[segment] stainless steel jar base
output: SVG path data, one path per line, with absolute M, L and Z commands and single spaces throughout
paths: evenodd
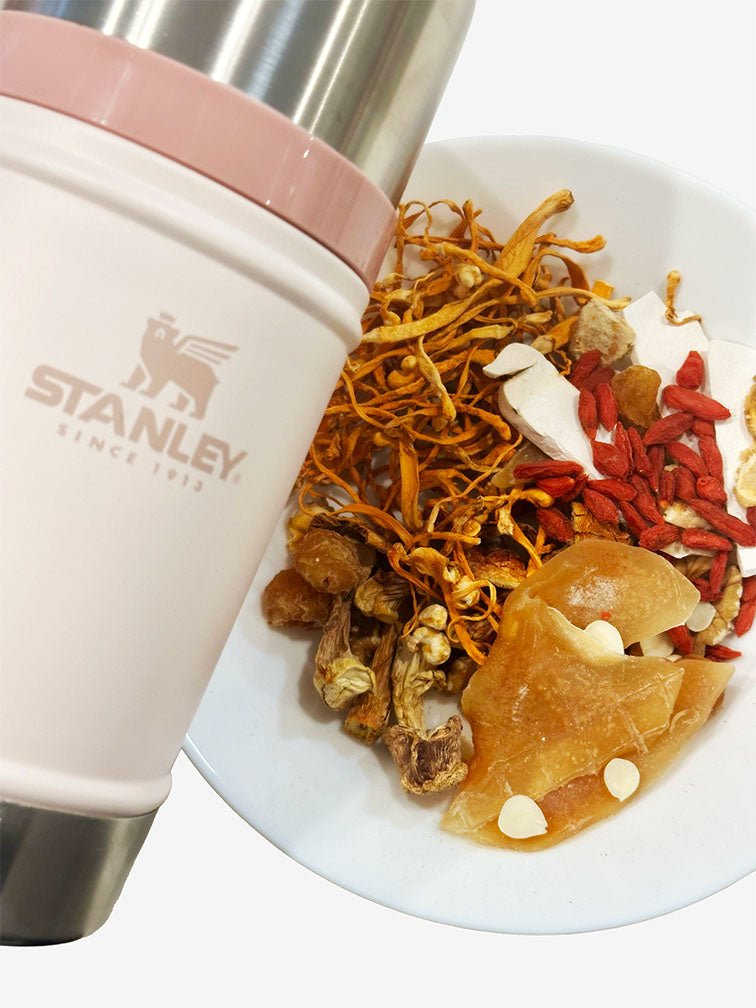
M 132 818 L 90 817 L 0 801 L 0 945 L 43 945 L 69 942 L 91 934 L 107 920 L 153 821 L 156 811 Z

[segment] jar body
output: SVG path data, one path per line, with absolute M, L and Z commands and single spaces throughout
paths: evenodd
M 70 117 L 11 98 L 0 98 L 0 334 L 3 356 L 0 437 L 4 487 L 0 509 L 0 797 L 10 802 L 100 816 L 138 816 L 158 806 L 170 788 L 170 770 L 349 350 L 356 345 L 367 290 L 355 273 L 332 253 L 275 215 L 173 161 Z

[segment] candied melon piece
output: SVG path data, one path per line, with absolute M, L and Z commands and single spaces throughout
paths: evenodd
M 538 850 L 557 844 L 588 826 L 617 812 L 653 783 L 677 757 L 681 749 L 707 721 L 722 694 L 733 672 L 731 665 L 699 659 L 685 659 L 675 664 L 682 673 L 682 681 L 669 724 L 666 729 L 649 743 L 646 751 L 633 747 L 619 755 L 634 762 L 640 773 L 640 786 L 632 797 L 621 802 L 610 794 L 603 781 L 603 767 L 591 774 L 578 777 L 543 797 L 539 804 L 547 822 L 547 833 L 525 840 L 514 840 L 506 837 L 499 831 L 495 818 L 482 826 L 471 836 L 479 842 L 522 850 Z M 454 830 L 452 821 L 444 824 Z
M 610 622 L 620 631 L 625 647 L 685 622 L 700 598 L 697 588 L 665 559 L 647 550 L 611 541 L 583 540 L 562 551 L 526 580 L 521 590 L 557 609 L 572 623 L 582 628 L 599 618 Z
M 626 656 L 608 651 L 544 601 L 529 596 L 523 588 L 515 590 L 506 602 L 497 640 L 488 659 L 473 676 L 462 697 L 462 709 L 473 729 L 474 753 L 466 780 L 442 822 L 447 829 L 475 836 L 496 820 L 504 801 L 513 794 L 524 794 L 537 802 L 577 778 L 596 773 L 613 757 L 631 750 L 646 751 L 651 740 L 668 726 L 684 672 L 677 664 L 660 658 Z M 509 840 L 498 832 L 495 842 L 507 845 Z

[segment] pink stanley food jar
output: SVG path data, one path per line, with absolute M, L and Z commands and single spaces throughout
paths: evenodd
M 39 944 L 69 941 L 94 931 L 106 919 L 170 784 L 171 768 L 343 363 L 359 339 L 361 315 L 392 229 L 394 210 L 460 48 L 473 10 L 469 0 L 75 0 L 0 2 L 0 340 L 2 344 L 0 570 L 0 935 L 4 943 Z

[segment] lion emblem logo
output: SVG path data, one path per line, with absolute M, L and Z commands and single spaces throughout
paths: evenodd
M 179 389 L 178 397 L 171 407 L 182 412 L 193 402 L 192 416 L 198 419 L 204 418 L 211 394 L 219 381 L 213 367 L 229 359 L 238 347 L 194 335 L 180 336 L 180 330 L 173 325 L 174 318 L 163 313 L 157 319 L 151 318 L 142 337 L 140 359 L 128 381 L 122 384 L 151 398 L 158 396 L 165 387 L 171 383 Z

